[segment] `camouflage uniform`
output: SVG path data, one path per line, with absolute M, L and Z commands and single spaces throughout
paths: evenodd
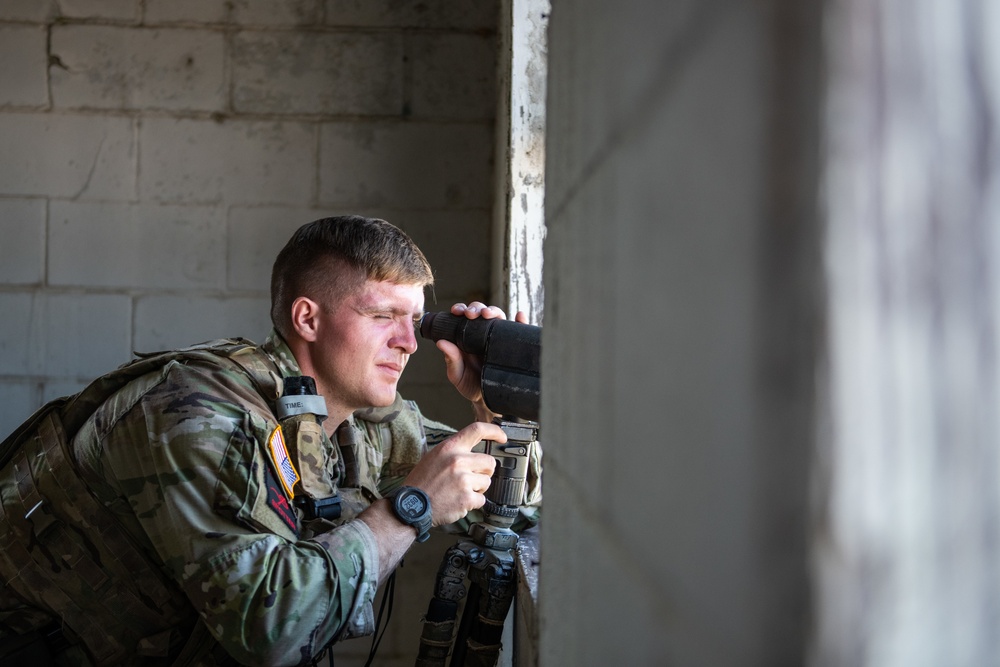
M 7 587 L 0 589 L 0 624 L 24 632 L 61 616 L 65 636 L 85 642 L 92 660 L 100 664 L 230 664 L 285 665 L 309 663 L 332 639 L 372 633 L 372 603 L 378 583 L 378 554 L 375 536 L 356 514 L 397 487 L 428 446 L 454 431 L 422 417 L 414 404 L 399 397 L 391 408 L 359 412 L 338 428 L 335 446 L 321 429 L 300 437 L 321 439 L 310 455 L 296 451 L 295 436 L 286 433 L 289 455 L 306 482 L 340 491 L 344 513 L 335 523 L 322 519 L 306 521 L 283 487 L 277 459 L 269 449 L 279 424 L 272 407 L 283 377 L 300 374 L 293 356 L 281 338 L 273 332 L 263 346 L 232 340 L 224 353 L 174 359 L 131 380 L 92 410 L 79 429 L 67 435 L 65 448 L 52 445 L 53 435 L 33 437 L 4 469 L 0 490 L 7 517 L 0 516 L 0 571 Z M 77 645 L 63 655 L 84 664 L 90 661 Z M 112 526 L 98 515 L 109 511 L 116 520 Z

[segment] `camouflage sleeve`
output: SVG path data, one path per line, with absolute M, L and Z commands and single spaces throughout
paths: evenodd
M 212 372 L 188 367 L 174 367 L 129 410 L 105 439 L 101 457 L 105 478 L 128 503 L 137 533 L 161 559 L 166 570 L 178 582 L 216 640 L 239 662 L 252 665 L 287 665 L 306 663 L 337 635 L 371 633 L 371 603 L 377 590 L 378 559 L 376 539 L 364 522 L 352 521 L 310 539 L 299 539 L 295 517 L 265 455 L 267 439 L 274 427 L 269 411 L 241 374 Z

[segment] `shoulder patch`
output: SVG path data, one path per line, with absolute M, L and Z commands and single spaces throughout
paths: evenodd
M 288 454 L 281 426 L 277 425 L 268 438 L 268 449 L 278 475 L 288 499 L 294 499 L 294 485 L 301 479 Z
M 297 535 L 299 534 L 296 517 L 295 513 L 281 487 L 281 486 L 268 466 L 264 465 L 264 469 L 267 492 L 267 504 L 290 529 Z

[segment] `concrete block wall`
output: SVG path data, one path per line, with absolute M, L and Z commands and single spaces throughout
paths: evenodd
M 131 351 L 158 349 L 233 334 L 261 340 L 269 329 L 267 310 L 270 263 L 294 227 L 323 215 L 354 212 L 385 217 L 413 235 L 437 268 L 437 305 L 488 296 L 492 193 L 497 4 L 490 3 L 319 0 L 171 2 L 164 0 L 117 0 L 113 2 L 14 0 L 0 6 L 0 308 L 0 433 L 8 432 L 38 405 L 129 359 Z M 429 389 L 428 411 L 445 420 L 467 420 L 467 409 L 443 390 L 438 353 L 431 348 L 403 382 L 410 394 Z
M 496 2 L 352 0 L 11 0 L 0 4 L 0 332 L 0 436 L 4 436 L 44 401 L 74 392 L 92 378 L 128 360 L 133 350 L 151 351 L 233 334 L 261 341 L 269 330 L 268 285 L 273 257 L 296 226 L 327 214 L 358 213 L 386 218 L 410 232 L 435 267 L 438 282 L 427 308 L 445 308 L 456 300 L 485 299 L 489 293 L 498 7 Z M 407 559 L 390 630 L 381 646 L 379 664 L 413 664 L 421 612 L 430 596 L 430 579 L 450 539 L 440 536 Z M 445 379 L 440 354 L 426 343 L 414 359 L 400 388 L 434 417 L 463 426 L 472 415 Z M 352 642 L 338 648 L 338 664 L 359 664 L 368 642 Z

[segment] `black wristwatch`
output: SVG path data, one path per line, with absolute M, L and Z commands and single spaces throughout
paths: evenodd
M 430 500 L 424 491 L 416 487 L 404 486 L 397 490 L 393 495 L 391 499 L 393 510 L 398 519 L 408 525 L 415 527 L 418 533 L 416 542 L 425 542 L 429 537 L 429 531 L 432 525 L 432 516 Z

